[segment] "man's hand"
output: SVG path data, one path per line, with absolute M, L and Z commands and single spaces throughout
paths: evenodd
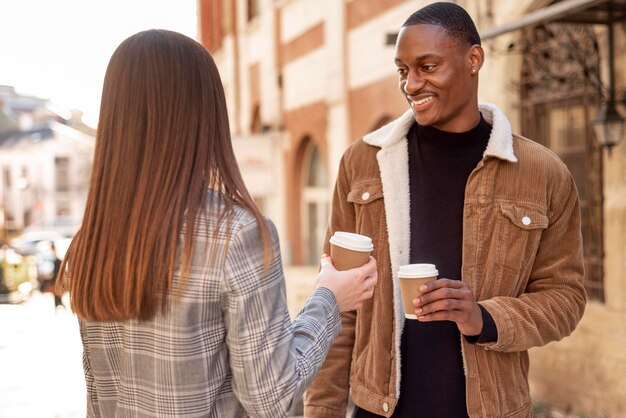
M 421 286 L 419 290 L 424 293 L 413 300 L 417 319 L 422 322 L 446 320 L 454 321 L 462 335 L 471 336 L 479 335 L 482 331 L 483 323 L 481 311 L 472 292 L 466 283 L 459 280 L 440 279 L 429 282 Z

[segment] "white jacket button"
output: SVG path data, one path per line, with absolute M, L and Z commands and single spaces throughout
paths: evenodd
M 370 198 L 370 194 L 368 192 L 364 192 L 362 195 L 362 199 L 364 200 L 368 200 Z
M 522 219 L 522 223 L 527 226 L 531 224 L 532 221 L 531 220 L 528 216 L 524 216 Z
M 385 413 L 389 411 L 389 407 L 388 403 L 384 402 L 382 406 L 383 410 Z

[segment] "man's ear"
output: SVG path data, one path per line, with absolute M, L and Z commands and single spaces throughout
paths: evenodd
M 484 60 L 484 51 L 481 45 L 476 44 L 471 46 L 468 52 L 468 59 L 469 69 L 472 74 L 477 74 L 483 64 Z

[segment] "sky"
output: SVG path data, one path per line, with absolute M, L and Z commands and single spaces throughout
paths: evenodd
M 76 109 L 83 111 L 83 119 L 88 125 L 96 127 L 102 86 L 107 64 L 116 47 L 130 35 L 145 29 L 159 28 L 177 31 L 193 38 L 197 35 L 196 0 L 0 0 L 0 85 L 14 86 L 19 92 L 49 99 L 61 112 Z

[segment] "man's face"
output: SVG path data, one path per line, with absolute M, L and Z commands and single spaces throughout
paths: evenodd
M 463 132 L 474 128 L 479 120 L 477 104 L 477 80 L 476 75 L 482 61 L 482 56 L 477 56 L 472 47 L 446 33 L 445 29 L 436 25 L 420 24 L 404 27 L 400 30 L 396 45 L 396 55 L 395 62 L 398 70 L 400 90 L 406 98 L 414 113 L 416 121 L 423 126 L 431 126 L 447 132 Z

